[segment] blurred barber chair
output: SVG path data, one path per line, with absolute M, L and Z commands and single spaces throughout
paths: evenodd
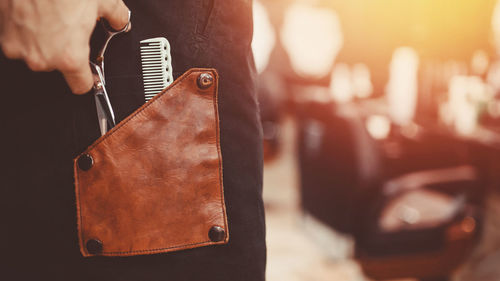
M 339 108 L 333 103 L 303 103 L 298 114 L 298 147 L 302 206 L 305 211 L 337 231 L 353 235 L 356 243 L 356 256 L 367 276 L 379 280 L 403 278 L 417 278 L 423 280 L 445 280 L 467 256 L 477 240 L 481 227 L 481 214 L 476 200 L 484 185 L 475 167 L 464 162 L 462 157 L 454 157 L 454 149 L 465 149 L 462 145 L 452 143 L 452 139 L 433 139 L 432 135 L 418 141 L 406 140 L 399 135 L 384 142 L 394 142 L 401 146 L 399 158 L 395 159 L 387 156 L 383 148 L 386 143 L 372 138 L 366 129 L 363 117 L 354 106 L 344 105 Z
M 373 141 L 368 135 L 361 120 L 344 106 L 342 111 L 338 111 L 333 102 L 308 102 L 296 107 L 298 130 L 298 154 L 300 174 L 301 194 L 301 200 L 304 210 L 338 231 L 346 233 L 356 233 L 357 223 L 357 208 L 365 195 L 360 187 L 368 191 L 373 190 L 372 186 L 379 186 L 381 171 L 381 159 Z
M 374 200 L 364 220 L 364 232 L 357 238 L 356 255 L 365 273 L 372 278 L 380 280 L 411 277 L 423 280 L 444 280 L 464 259 L 470 252 L 476 241 L 480 230 L 479 226 L 481 217 L 477 207 L 470 203 L 472 199 L 468 195 L 475 188 L 481 184 L 478 178 L 476 169 L 471 166 L 459 166 L 449 168 L 415 172 L 390 180 L 383 185 L 381 192 Z

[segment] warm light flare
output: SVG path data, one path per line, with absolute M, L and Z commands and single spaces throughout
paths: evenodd
M 375 139 L 383 139 L 387 138 L 390 132 L 391 126 L 391 122 L 386 116 L 380 115 L 372 115 L 367 118 L 366 122 L 366 126 L 367 130 L 371 136 Z
M 342 46 L 343 42 L 343 38 L 339 19 L 337 15 L 333 10 L 317 8 L 311 5 L 303 3 L 294 3 L 286 10 L 281 37 L 285 49 L 289 55 L 293 70 L 298 74 L 307 77 L 322 77 L 329 74 L 336 57 Z
M 352 100 L 353 96 L 353 92 L 351 80 L 351 72 L 349 66 L 346 64 L 340 63 L 335 66 L 331 76 L 330 88 L 330 92 L 334 101 L 341 103 L 348 102 Z
M 442 106 L 441 113 L 441 119 L 454 127 L 458 133 L 465 135 L 470 135 L 477 129 L 479 115 L 487 103 L 491 98 L 493 94 L 491 87 L 482 81 L 482 79 L 476 76 L 456 76 L 451 79 L 449 87 L 449 95 L 448 102 Z
M 252 48 L 254 55 L 255 62 L 257 70 L 260 74 L 267 67 L 271 53 L 275 45 L 276 39 L 276 33 L 270 21 L 268 13 L 265 7 L 258 1 L 253 1 L 253 9 L 254 31 L 253 35 Z
M 366 98 L 370 97 L 373 92 L 373 85 L 371 81 L 371 75 L 370 70 L 365 64 L 360 63 L 353 65 L 352 72 L 352 85 L 353 91 L 355 96 L 359 98 Z
M 387 88 L 387 98 L 389 106 L 389 113 L 394 122 L 400 125 L 404 125 L 410 123 L 414 116 L 416 109 L 417 97 L 418 71 L 419 59 L 415 50 L 408 47 L 400 47 L 394 51 L 394 52 L 390 66 L 390 79 Z

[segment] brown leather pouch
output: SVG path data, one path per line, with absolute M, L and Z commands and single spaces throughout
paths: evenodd
M 153 99 L 145 104 L 99 139 L 74 160 L 74 167 L 80 249 L 83 256 L 130 256 L 168 252 L 210 245 L 227 243 L 229 238 L 223 191 L 217 98 L 218 76 L 214 69 L 191 69 Z

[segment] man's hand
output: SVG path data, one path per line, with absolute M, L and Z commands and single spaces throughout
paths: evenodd
M 89 40 L 98 18 L 105 18 L 114 29 L 118 30 L 123 28 L 128 22 L 128 9 L 121 0 L 0 0 L 0 45 L 6 57 L 14 59 L 23 59 L 32 71 L 47 71 L 58 70 L 62 72 L 71 90 L 76 94 L 82 94 L 90 90 L 93 84 L 93 79 L 89 63 Z

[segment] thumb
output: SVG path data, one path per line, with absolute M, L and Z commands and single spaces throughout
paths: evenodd
M 61 71 L 68 85 L 73 93 L 78 95 L 88 93 L 92 88 L 94 83 L 93 79 L 93 75 L 91 71 L 90 66 L 87 62 L 80 67 L 75 69 L 69 70 L 64 71 L 64 70 Z
M 108 22 L 111 27 L 115 30 L 120 30 L 124 28 L 128 24 L 129 20 L 129 10 L 122 0 L 101 0 L 99 8 L 99 16 L 105 18 Z

